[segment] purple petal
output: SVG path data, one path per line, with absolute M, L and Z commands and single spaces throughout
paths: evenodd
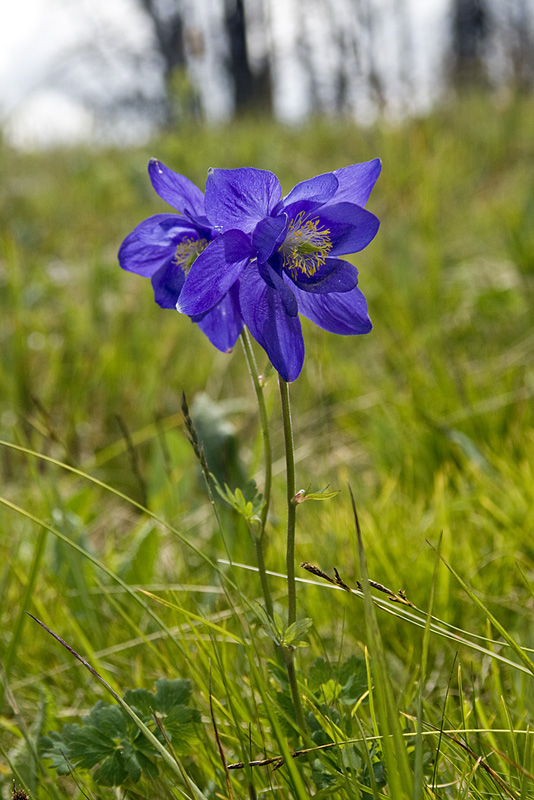
M 345 202 L 350 202 L 361 206 L 365 206 L 373 187 L 381 172 L 381 162 L 378 158 L 370 161 L 356 164 L 333 171 L 339 182 L 339 187 L 335 193 L 333 199 L 334 203 Z
M 358 272 L 355 266 L 343 260 L 329 258 L 317 270 L 312 276 L 300 275 L 295 279 L 288 273 L 296 285 L 303 291 L 319 294 L 332 293 L 330 292 L 341 293 L 349 292 L 357 286 L 358 282 Z
M 204 197 L 202 191 L 187 178 L 171 170 L 153 157 L 149 163 L 148 170 L 153 187 L 160 197 L 180 212 L 194 218 L 201 217 L 205 214 L 204 207 Z
M 121 268 L 149 278 L 159 269 L 164 266 L 174 253 L 175 248 L 172 242 L 163 241 L 159 243 L 145 243 L 144 239 L 147 231 L 152 231 L 154 227 L 154 216 L 139 224 L 124 240 L 119 250 L 118 258 Z
M 178 301 L 177 308 L 180 312 L 190 315 L 202 314 L 215 306 L 223 297 L 238 278 L 253 254 L 250 237 L 238 230 L 231 230 L 215 238 L 202 253 L 195 260 L 188 274 L 181 294 Z
M 231 351 L 243 328 L 243 320 L 241 316 L 239 305 L 239 286 L 237 282 L 215 307 L 206 313 L 197 323 L 199 327 L 208 338 L 212 344 L 221 351 L 226 353 Z
M 315 294 L 304 292 L 295 287 L 300 313 L 325 330 L 342 335 L 355 335 L 368 333 L 373 327 L 368 315 L 366 299 L 358 287 L 347 293 Z
M 171 258 L 164 267 L 155 272 L 151 279 L 156 303 L 161 307 L 175 310 L 177 301 L 185 280 L 184 270 L 177 266 L 176 262 Z
M 329 252 L 330 256 L 340 255 L 358 252 L 366 247 L 372 241 L 378 230 L 380 223 L 376 217 L 364 208 L 350 203 L 341 203 L 324 207 L 318 212 L 319 228 L 329 228 L 332 248 Z
M 210 169 L 208 173 L 205 202 L 206 213 L 211 223 L 221 232 L 236 228 L 248 233 L 252 232 L 260 220 L 269 215 L 280 199 L 281 191 L 279 181 L 273 173 L 267 171 L 249 168 L 229 169 Z
M 259 275 L 254 262 L 243 273 L 240 283 L 240 305 L 244 321 L 254 338 L 265 350 L 273 366 L 287 382 L 295 380 L 300 373 L 304 359 L 304 344 L 299 317 L 287 316 L 279 292 L 266 284 Z
M 259 262 L 266 262 L 271 256 L 274 250 L 283 242 L 287 228 L 288 222 L 288 218 L 286 214 L 282 214 L 277 217 L 266 217 L 259 222 L 254 231 L 252 238 L 253 247 L 257 250 L 257 257 Z
M 285 312 L 290 316 L 294 317 L 298 315 L 298 305 L 293 292 L 283 279 L 268 263 L 264 264 L 258 264 L 258 273 L 269 286 L 279 292 Z
M 330 200 L 334 195 L 338 187 L 338 180 L 333 173 L 325 173 L 299 183 L 293 188 L 289 194 L 285 197 L 280 205 L 285 209 L 297 202 L 307 201 L 315 206 L 324 204 Z
M 158 214 L 149 218 L 139 225 L 136 229 L 138 237 L 143 243 L 162 246 L 175 244 L 186 235 L 195 238 L 199 238 L 199 227 L 185 218 L 176 214 Z M 202 231 L 211 239 L 211 235 L 209 231 Z
M 323 210 L 325 211 L 331 207 L 330 203 L 324 204 L 305 200 L 301 200 L 285 207 L 284 210 L 290 221 L 294 221 L 300 214 L 303 219 L 316 216 L 322 214 Z

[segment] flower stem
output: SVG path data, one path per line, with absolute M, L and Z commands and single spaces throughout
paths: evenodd
M 279 382 L 284 432 L 286 464 L 287 500 L 287 536 L 286 569 L 288 584 L 288 627 L 296 621 L 296 593 L 295 570 L 295 539 L 296 505 L 294 499 L 296 492 L 294 453 L 294 447 L 288 383 L 279 375 Z M 304 719 L 295 668 L 294 648 L 282 646 L 282 653 L 285 663 L 292 696 L 296 720 L 302 736 L 306 735 L 306 724 Z
M 261 512 L 261 526 L 259 534 L 254 535 L 256 558 L 267 614 L 272 620 L 273 616 L 273 605 L 267 577 L 264 556 L 265 530 L 270 502 L 272 478 L 272 459 L 268 421 L 263 390 L 258 374 L 258 370 L 248 332 L 245 327 L 242 332 L 240 337 L 257 399 L 264 452 L 264 466 L 265 472 L 263 496 L 264 500 L 264 505 Z
M 302 706 L 298 686 L 295 667 L 294 650 L 289 647 L 286 648 L 282 647 L 282 654 L 286 669 L 291 692 L 296 721 L 302 738 L 306 739 L 307 728 L 302 709 Z
M 294 448 L 288 383 L 279 375 L 279 382 L 283 420 L 285 447 L 287 486 L 287 533 L 286 568 L 288 583 L 288 626 L 294 623 L 296 619 L 296 595 L 295 572 L 295 534 L 296 506 L 294 499 L 296 493 L 295 482 Z

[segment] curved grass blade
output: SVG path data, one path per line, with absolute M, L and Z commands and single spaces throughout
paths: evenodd
M 183 647 L 170 629 L 166 625 L 154 612 L 148 603 L 145 602 L 134 589 L 124 582 L 121 578 L 98 559 L 79 545 L 71 540 L 55 528 L 42 520 L 3 497 L 0 497 L 0 504 L 12 510 L 50 532 L 55 536 L 69 545 L 121 586 L 151 617 L 162 630 L 164 630 L 171 640 L 179 649 L 183 654 Z
M 454 569 L 442 556 L 439 557 L 472 601 L 482 610 L 488 620 L 507 642 L 509 646 L 528 669 L 528 671 L 534 675 L 534 663 L 527 654 L 524 649 L 514 640 L 503 626 L 478 597 L 475 593 Z
M 452 625 L 433 616 L 430 628 L 433 633 L 468 647 L 529 675 L 532 674 L 530 669 L 489 649 L 484 647 L 468 638 L 480 639 L 489 643 L 506 647 L 510 646 L 505 642 L 501 642 L 469 632 Z M 425 620 L 410 611 L 408 607 L 386 601 L 378 597 L 373 597 L 374 604 L 380 609 L 401 620 L 407 621 L 417 627 L 425 628 Z M 304 578 L 297 577 L 295 581 L 338 591 L 345 591 L 342 586 L 336 585 L 332 582 L 324 583 Z M 234 567 L 255 571 L 257 568 L 253 566 L 232 562 Z M 360 590 L 351 588 L 349 593 L 362 599 L 364 593 Z M 286 579 L 285 574 L 273 571 L 266 571 L 271 576 Z M 461 635 L 451 632 L 448 628 L 459 631 L 463 634 Z M 416 609 L 422 614 L 422 610 Z M 222 560 L 223 563 L 229 563 Z
M 126 702 L 121 698 L 104 678 L 79 654 L 64 640 L 41 621 L 27 611 L 29 616 L 81 662 L 105 688 L 119 704 L 145 736 L 151 744 L 160 754 L 163 759 L 173 772 L 178 775 L 193 792 L 197 800 L 206 800 L 205 795 L 195 786 L 187 775 L 178 758 L 172 756 Z

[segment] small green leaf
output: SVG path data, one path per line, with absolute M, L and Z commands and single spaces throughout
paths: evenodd
M 126 781 L 128 774 L 124 766 L 121 752 L 117 750 L 111 755 L 105 758 L 95 772 L 93 776 L 95 781 L 99 784 L 107 786 L 118 786 Z
M 59 775 L 66 775 L 70 773 L 71 769 L 68 762 L 69 754 L 69 749 L 68 745 L 59 732 L 51 731 L 48 736 L 43 736 L 40 741 L 42 754 L 42 757 L 52 761 L 51 766 L 56 770 Z
M 82 718 L 82 723 L 88 726 L 91 726 L 98 730 L 99 734 L 110 739 L 119 739 L 127 735 L 127 719 L 122 709 L 117 706 L 113 706 L 102 701 L 98 701 L 88 714 Z
M 306 496 L 306 500 L 318 500 L 318 501 L 331 499 L 339 494 L 341 490 L 335 490 L 328 492 L 323 491 L 321 492 L 311 493 Z
M 310 487 L 304 490 L 304 489 L 299 490 L 292 499 L 293 504 L 300 504 L 308 500 L 312 500 L 321 501 L 331 499 L 340 493 L 340 490 L 327 491 L 329 485 L 328 485 L 318 492 L 310 492 Z
M 141 768 L 139 758 L 139 753 L 129 741 L 121 741 L 121 747 L 122 761 L 130 779 L 137 784 L 141 776 Z
M 321 685 L 321 697 L 327 705 L 332 705 L 339 701 L 338 700 L 341 694 L 342 690 L 342 686 L 334 680 L 331 679 Z
M 221 498 L 246 520 L 253 533 L 256 532 L 257 524 L 260 520 L 259 516 L 265 504 L 261 494 L 258 493 L 255 481 L 251 480 L 245 486 L 244 490 L 238 487 L 232 492 L 232 491 L 225 482 L 223 489 L 212 474 L 217 493 L 221 496 Z
M 287 628 L 283 636 L 282 644 L 286 646 L 305 646 L 305 643 L 301 641 L 305 635 L 313 624 L 313 620 L 309 618 L 301 618 Z
M 283 639 L 284 623 L 281 617 L 275 612 L 272 620 L 267 614 L 261 605 L 258 602 L 255 607 L 256 613 L 262 624 L 264 631 L 275 644 L 281 644 Z
M 173 748 L 176 753 L 181 756 L 189 754 L 194 746 L 200 739 L 200 732 L 198 727 L 201 720 L 201 716 L 199 711 L 195 709 L 191 709 L 185 706 L 179 706 L 172 709 L 162 722 L 164 728 L 166 733 L 172 742 Z
M 159 771 L 157 765 L 145 755 L 146 754 L 139 749 L 136 749 L 136 757 L 141 767 L 143 773 L 149 778 L 153 780 L 157 777 Z
M 309 671 L 309 680 L 312 691 L 316 692 L 321 686 L 321 685 L 326 683 L 335 676 L 335 668 L 328 663 L 323 658 L 319 657 L 312 665 Z
M 331 665 L 322 658 L 318 658 L 313 664 L 309 673 L 309 681 L 312 691 L 324 698 L 336 698 L 339 703 L 346 706 L 353 706 L 368 690 L 366 662 L 353 654 L 341 666 Z
M 353 655 L 342 664 L 339 673 L 339 681 L 342 686 L 342 690 L 340 698 L 340 702 L 345 705 L 350 706 L 354 705 L 368 690 L 367 668 L 365 660 Z
M 128 690 L 124 695 L 123 699 L 127 704 L 138 711 L 141 716 L 148 717 L 152 716 L 152 710 L 154 707 L 154 693 L 145 689 L 136 689 L 134 690 Z
M 155 681 L 156 693 L 153 703 L 154 709 L 164 713 L 169 713 L 175 706 L 186 705 L 189 701 L 191 697 L 191 684 L 189 680 L 185 679 L 180 679 L 170 680 L 162 678 Z
M 70 759 L 74 763 L 82 768 L 90 769 L 102 760 L 114 752 L 116 746 L 113 740 L 101 733 L 99 729 L 93 726 L 81 726 L 74 724 L 64 726 L 62 733 L 65 740 L 68 744 L 68 754 Z

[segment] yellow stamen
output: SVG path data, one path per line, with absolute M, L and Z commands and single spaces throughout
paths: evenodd
M 280 248 L 283 258 L 283 267 L 295 273 L 303 273 L 310 278 L 325 262 L 332 245 L 330 238 L 330 230 L 326 228 L 319 228 L 319 219 L 305 219 L 305 212 L 301 211 L 290 223 L 285 239 Z
M 179 267 L 187 274 L 192 265 L 198 256 L 208 246 L 208 242 L 203 238 L 196 238 L 190 237 L 182 240 L 177 246 L 173 259 L 177 266 Z

